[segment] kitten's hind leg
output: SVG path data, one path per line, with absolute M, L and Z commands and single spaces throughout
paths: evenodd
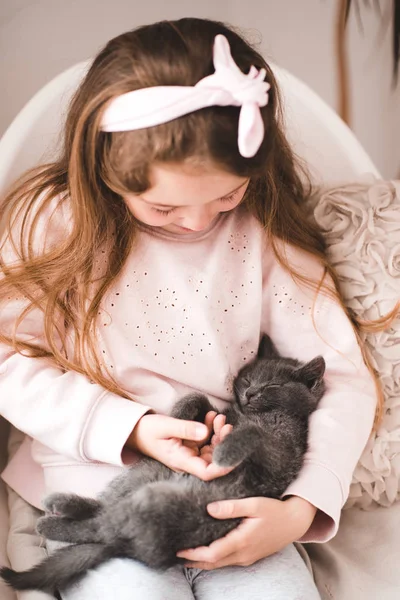
M 214 450 L 213 455 L 213 462 L 219 466 L 224 467 L 229 467 L 238 466 L 245 459 L 253 453 L 262 442 L 265 434 L 256 424 L 249 424 L 244 426 L 239 426 L 233 429 Z
M 81 544 L 86 543 L 100 543 L 104 542 L 100 534 L 99 522 L 96 518 L 76 521 L 64 517 L 54 516 L 45 516 L 38 519 L 36 528 L 38 533 L 51 540 Z
M 204 423 L 207 412 L 215 410 L 206 396 L 199 393 L 193 393 L 185 396 L 176 403 L 172 410 L 171 415 L 172 417 L 185 420 L 193 420 L 199 422 Z
M 95 499 L 85 498 L 79 496 L 75 494 L 58 493 L 54 493 L 45 498 L 43 505 L 47 511 L 58 516 L 66 517 L 80 520 L 89 518 L 95 516 L 99 511 L 101 507 L 101 503 Z

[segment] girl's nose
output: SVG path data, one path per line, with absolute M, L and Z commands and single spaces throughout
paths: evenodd
M 201 231 L 209 226 L 216 215 L 206 207 L 195 207 L 188 215 L 184 217 L 180 223 L 181 226 L 190 229 L 194 231 Z

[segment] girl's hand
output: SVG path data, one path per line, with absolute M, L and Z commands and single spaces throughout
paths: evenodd
M 224 519 L 238 517 L 244 517 L 242 523 L 224 537 L 213 542 L 210 546 L 181 551 L 176 555 L 187 560 L 186 566 L 202 569 L 210 570 L 230 565 L 248 566 L 260 559 L 279 551 L 291 543 L 301 538 L 309 528 L 315 516 L 317 509 L 307 501 L 299 497 L 294 496 L 284 501 L 259 497 L 231 500 L 208 504 L 208 513 L 217 519 Z
M 138 422 L 127 442 L 127 447 L 159 461 L 175 471 L 189 473 L 207 481 L 231 472 L 232 468 L 219 467 L 207 460 L 199 455 L 200 447 L 207 441 L 211 434 L 216 413 L 210 411 L 206 417 L 205 424 L 178 419 L 168 416 L 156 414 L 145 414 Z
M 214 432 L 211 441 L 209 445 L 203 445 L 200 449 L 200 455 L 206 462 L 211 463 L 214 449 L 232 430 L 232 425 L 226 423 L 226 416 L 222 414 L 208 413 L 206 417 L 206 423 L 209 415 L 213 414 L 213 421 L 212 425 Z

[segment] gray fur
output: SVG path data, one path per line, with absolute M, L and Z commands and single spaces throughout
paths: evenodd
M 37 531 L 49 539 L 69 542 L 76 545 L 63 548 L 29 571 L 18 573 L 9 569 L 1 569 L 0 574 L 14 589 L 37 589 L 50 592 L 67 587 L 84 575 L 86 571 L 113 557 L 130 557 L 156 569 L 165 569 L 180 562 L 176 555 L 179 550 L 207 545 L 224 536 L 239 524 L 241 519 L 216 520 L 207 514 L 206 506 L 210 501 L 257 496 L 279 498 L 300 472 L 307 446 L 309 415 L 314 411 L 325 390 L 323 379 L 325 363 L 321 356 L 305 364 L 293 359 L 280 357 L 269 338 L 263 336 L 257 359 L 242 368 L 235 380 L 235 402 L 225 411 L 227 423 L 233 424 L 233 430 L 214 451 L 213 461 L 220 466 L 238 466 L 228 475 L 206 482 L 187 474 L 178 474 L 153 459 L 145 458 L 116 478 L 96 500 L 83 498 L 72 494 L 53 494 L 45 500 L 45 507 L 50 514 L 38 520 Z M 213 408 L 205 395 L 191 394 L 178 401 L 172 413 L 174 417 L 204 422 L 205 413 Z

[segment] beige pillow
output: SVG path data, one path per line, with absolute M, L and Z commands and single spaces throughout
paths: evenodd
M 346 305 L 359 316 L 365 319 L 376 319 L 390 312 L 400 298 L 400 181 L 379 181 L 370 175 L 355 183 L 329 190 L 311 200 L 314 218 L 324 230 L 329 249 L 329 257 L 338 274 Z M 388 331 L 363 335 L 373 358 L 373 363 L 381 378 L 385 399 L 383 420 L 377 432 L 372 435 L 355 470 L 347 506 L 355 505 L 366 508 L 377 503 L 387 507 L 400 497 L 400 317 Z

